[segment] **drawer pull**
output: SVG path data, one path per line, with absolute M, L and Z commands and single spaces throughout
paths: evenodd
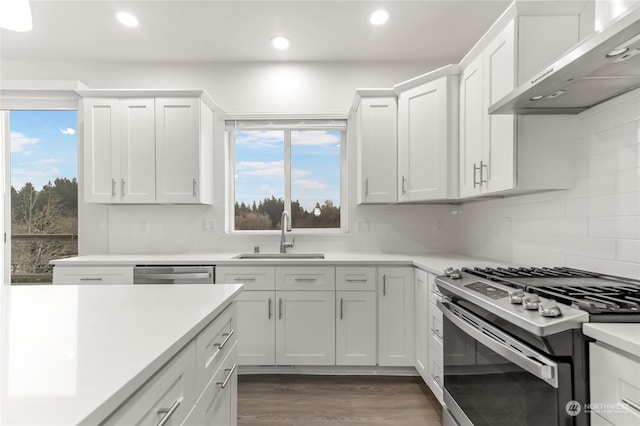
M 280 297 L 278 303 L 279 305 L 278 307 L 279 313 L 278 312 L 279 319 L 282 319 L 282 300 Z
M 164 414 L 163 416 L 157 424 L 157 426 L 163 426 L 167 424 L 170 418 L 180 406 L 180 400 L 176 400 L 171 406 L 171 407 L 167 409 L 165 408 L 158 409 L 157 412 L 159 414 Z
M 440 330 L 432 328 L 431 329 L 431 330 L 433 333 L 435 335 L 442 340 L 443 340 L 442 334 L 441 334 Z
M 639 412 L 640 412 L 640 406 L 639 404 L 632 401 L 625 397 L 623 397 L 622 400 L 623 403 L 626 404 L 633 409 Z
M 431 374 L 432 379 L 433 379 L 438 386 L 442 388 L 443 386 L 440 379 L 440 376 L 437 376 L 433 374 Z
M 236 330 L 232 330 L 228 333 L 223 333 L 222 336 L 225 336 L 224 340 L 220 343 L 216 343 L 215 342 L 214 347 L 216 347 L 220 350 L 222 350 L 232 336 L 234 335 L 235 331 Z
M 254 277 L 244 277 L 246 278 L 241 277 L 237 277 L 233 279 L 235 280 L 233 281 L 256 281 L 256 278 Z
M 340 302 L 340 320 L 344 319 L 343 318 L 343 300 L 341 297 Z
M 221 385 L 221 388 L 224 389 L 228 384 L 237 367 L 237 364 L 234 364 L 231 369 L 227 370 L 225 368 L 225 371 L 229 371 L 226 377 L 223 382 L 218 382 L 217 384 Z
M 299 282 L 314 282 L 318 279 L 314 278 L 295 278 L 294 281 Z
M 383 296 L 386 296 L 386 275 L 383 275 L 383 288 L 382 290 Z
M 81 280 L 79 281 L 101 281 L 104 279 L 101 277 L 84 277 L 79 279 Z
M 349 283 L 364 283 L 368 281 L 366 278 L 362 278 L 364 279 L 346 279 L 345 281 Z
M 272 314 L 272 301 L 270 297 L 268 300 L 268 318 L 270 321 Z

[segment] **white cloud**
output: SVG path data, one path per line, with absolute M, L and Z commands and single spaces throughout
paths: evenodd
M 236 145 L 251 145 L 254 147 L 266 147 L 283 146 L 284 142 L 284 136 L 283 131 L 269 130 L 257 130 L 253 131 L 238 131 L 236 134 Z
M 10 134 L 11 148 L 11 152 L 22 152 L 26 154 L 33 152 L 31 151 L 25 151 L 24 148 L 28 146 L 32 146 L 38 144 L 40 140 L 39 138 L 32 138 L 27 136 L 20 132 L 11 132 Z
M 316 146 L 339 145 L 340 141 L 340 134 L 334 131 L 303 131 L 297 132 L 298 131 L 292 133 L 292 145 L 305 146 Z
M 294 186 L 304 189 L 319 190 L 325 190 L 331 188 L 331 186 L 321 182 L 315 180 L 307 179 L 299 179 L 292 182 Z
M 74 135 L 76 134 L 76 130 L 72 128 L 67 128 L 63 129 L 60 129 L 60 132 L 66 135 Z
M 64 163 L 64 160 L 59 158 L 47 158 L 43 159 L 33 161 L 18 163 L 19 166 L 27 167 L 31 168 L 40 166 L 45 165 L 60 163 Z
M 291 173 L 293 179 L 300 178 L 311 175 L 313 173 L 312 172 L 308 170 L 298 169 L 292 169 Z
M 236 174 L 239 176 L 284 176 L 284 161 L 267 162 L 243 161 L 236 164 Z

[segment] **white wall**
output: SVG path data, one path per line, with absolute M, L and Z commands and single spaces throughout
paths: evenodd
M 460 250 L 467 253 L 523 264 L 540 266 L 561 265 L 619 275 L 640 278 L 640 89 L 586 111 L 578 116 L 580 132 L 574 141 L 577 166 L 577 181 L 574 189 L 533 195 L 470 203 L 461 206 L 460 223 L 461 227 Z M 506 230 L 505 218 L 511 218 L 510 232 Z

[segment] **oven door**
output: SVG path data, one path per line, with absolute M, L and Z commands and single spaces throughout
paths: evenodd
M 451 424 L 483 426 L 512 426 L 523 425 L 530 426 L 575 425 L 574 416 L 566 408 L 572 401 L 571 363 L 559 361 L 537 351 L 451 301 L 444 301 L 437 304 L 443 312 L 444 332 L 444 375 L 445 403 L 450 414 L 455 420 Z

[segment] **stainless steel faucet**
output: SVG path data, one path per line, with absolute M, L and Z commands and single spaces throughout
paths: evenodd
M 294 247 L 295 237 L 293 237 L 291 241 L 286 241 L 285 236 L 285 230 L 289 232 L 291 231 L 291 220 L 287 211 L 283 210 L 281 217 L 281 234 L 280 249 L 280 253 L 286 253 L 286 249 Z M 286 226 L 284 225 L 286 221 Z

